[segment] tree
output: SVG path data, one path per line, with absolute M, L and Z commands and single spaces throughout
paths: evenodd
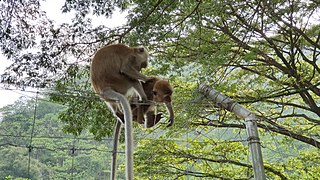
M 245 179 L 251 177 L 250 173 L 241 174 L 244 168 L 250 168 L 244 159 L 247 153 L 246 149 L 235 155 L 233 147 L 240 149 L 241 142 L 228 145 L 223 138 L 217 136 L 221 129 L 228 128 L 226 135 L 235 137 L 235 133 L 243 134 L 244 125 L 233 115 L 218 108 L 196 93 L 198 81 L 205 82 L 263 117 L 259 124 L 263 142 L 269 149 L 263 151 L 268 154 L 274 149 L 270 143 L 274 140 L 281 143 L 276 144 L 277 148 L 290 152 L 288 157 L 283 157 L 278 161 L 273 161 L 271 157 L 265 157 L 268 176 L 273 178 L 290 179 L 299 176 L 303 178 L 318 178 L 316 172 L 320 170 L 311 165 L 320 161 L 315 152 L 319 153 L 319 122 L 320 108 L 318 104 L 320 92 L 319 85 L 319 72 L 320 34 L 318 17 L 320 4 L 313 0 L 304 1 L 177 1 L 167 0 L 147 1 L 109 1 L 105 3 L 101 1 L 76 1 L 68 0 L 62 8 L 63 12 L 75 11 L 72 23 L 55 26 L 39 9 L 39 1 L 11 1 L 1 3 L 1 8 L 8 10 L 0 15 L 3 20 L 1 27 L 1 50 L 7 57 L 15 62 L 2 77 L 3 82 L 42 87 L 54 86 L 61 96 L 53 96 L 52 100 L 67 105 L 68 109 L 60 115 L 69 125 L 69 132 L 76 134 L 84 129 L 89 129 L 93 132 L 101 132 L 100 137 L 111 134 L 112 118 L 106 110 L 104 105 L 93 98 L 88 80 L 88 68 L 90 57 L 98 47 L 110 42 L 120 41 L 132 45 L 145 44 L 152 54 L 151 65 L 144 73 L 150 75 L 159 75 L 169 78 L 175 88 L 174 98 L 177 122 L 172 129 L 159 132 L 167 142 L 155 137 L 140 146 L 137 154 L 140 165 L 149 164 L 144 151 L 153 154 L 165 171 L 157 171 L 153 176 L 160 177 L 200 176 L 205 177 Z M 128 23 L 122 27 L 111 29 L 104 26 L 93 27 L 90 19 L 93 15 L 110 17 L 115 7 L 128 11 Z M 201 138 L 200 145 L 192 145 L 186 151 L 182 144 L 174 143 L 168 139 L 184 139 L 188 133 L 196 134 L 188 143 L 194 144 Z M 204 158 L 207 149 L 215 149 L 215 156 Z M 161 154 L 156 151 L 147 151 L 151 147 L 165 148 Z M 187 170 L 190 163 L 195 167 L 192 172 Z M 306 162 L 307 166 L 298 165 L 302 160 Z M 109 131 L 98 127 L 102 123 L 104 128 L 109 127 Z M 70 124 L 72 119 L 77 119 L 76 124 Z M 153 170 L 154 166 L 144 167 Z M 22 19 L 21 14 L 26 14 Z
M 41 179 L 60 178 L 66 178 L 70 179 L 75 178 L 102 178 L 107 175 L 105 158 L 111 148 L 106 148 L 106 142 L 98 142 L 94 140 L 93 136 L 83 131 L 80 136 L 76 137 L 68 135 L 62 132 L 63 123 L 58 120 L 58 112 L 62 110 L 62 106 L 51 103 L 46 100 L 39 98 L 38 101 L 22 98 L 13 104 L 0 109 L 0 112 L 4 115 L 0 123 L 0 154 L 1 158 L 0 167 L 0 177 L 10 177 L 14 179 L 19 178 Z

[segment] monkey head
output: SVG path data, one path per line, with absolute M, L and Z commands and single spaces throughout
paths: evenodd
M 159 80 L 154 84 L 152 92 L 153 94 L 153 101 L 161 103 L 171 103 L 171 96 L 173 92 L 172 88 L 168 81 L 166 80 Z
M 169 124 L 166 126 L 168 127 L 172 125 L 174 121 L 174 114 L 172 104 L 172 100 L 171 95 L 172 97 L 173 90 L 168 80 L 162 80 L 156 77 L 148 77 L 148 80 L 142 83 L 143 89 L 145 91 L 148 100 L 151 100 L 157 103 L 163 103 L 166 105 L 168 113 L 169 113 Z
M 169 113 L 170 118 L 169 119 L 169 124 L 166 126 L 168 127 L 172 126 L 174 121 L 174 114 L 172 104 L 172 100 L 171 95 L 172 97 L 173 90 L 171 86 L 167 80 L 159 80 L 157 81 L 156 81 L 153 87 L 152 94 L 153 92 L 153 101 L 160 103 L 165 103 L 166 106 Z
M 133 54 L 130 58 L 132 62 L 133 61 L 135 62 L 132 64 L 138 66 L 136 67 L 135 68 L 140 71 L 142 68 L 146 68 L 148 65 L 148 59 L 149 55 L 147 50 L 143 47 L 136 47 L 138 48 L 133 48 L 134 53 Z

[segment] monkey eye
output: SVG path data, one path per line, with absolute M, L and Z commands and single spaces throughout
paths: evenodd
M 152 91 L 154 96 L 158 95 L 157 94 L 157 92 L 156 91 Z

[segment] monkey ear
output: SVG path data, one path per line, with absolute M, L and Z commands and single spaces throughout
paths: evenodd
M 138 52 L 141 53 L 143 53 L 145 51 L 143 47 L 139 48 L 138 47 Z

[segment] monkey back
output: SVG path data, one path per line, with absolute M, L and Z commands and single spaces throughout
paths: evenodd
M 132 66 L 139 71 L 143 68 L 147 66 L 148 52 L 143 48 L 132 48 L 127 46 L 123 44 L 114 44 L 112 45 L 104 46 L 97 51 L 94 56 L 91 63 L 90 74 L 91 78 L 91 82 L 95 92 L 101 94 L 106 87 L 110 87 L 116 91 L 125 94 L 128 89 L 132 87 L 130 80 L 128 77 L 121 73 L 121 69 L 125 68 L 127 66 Z M 134 64 L 130 62 L 130 59 L 134 59 Z

